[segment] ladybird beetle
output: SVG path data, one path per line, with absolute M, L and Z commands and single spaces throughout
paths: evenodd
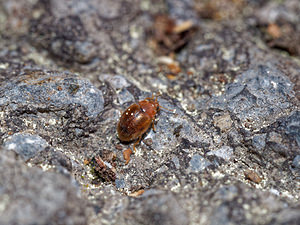
M 126 109 L 121 116 L 117 126 L 117 130 L 118 136 L 121 141 L 128 142 L 135 140 L 138 140 L 133 144 L 133 149 L 135 153 L 135 147 L 139 142 L 141 140 L 142 136 L 149 128 L 152 125 L 153 130 L 155 131 L 154 126 L 154 122 L 156 115 L 159 111 L 161 107 L 157 100 L 157 96 L 154 100 L 153 94 L 151 98 L 147 98 L 137 103 L 133 104 Z

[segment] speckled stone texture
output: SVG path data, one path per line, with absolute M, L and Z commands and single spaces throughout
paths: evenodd
M 141 0 L 85 0 L 30 0 L 26 1 L 2 0 L 0 4 L 0 225 L 62 224 L 67 225 L 129 224 L 196 225 L 241 224 L 298 225 L 300 220 L 300 61 L 299 55 L 300 19 L 299 0 L 278 1 L 222 0 Z M 132 104 L 151 96 L 156 93 L 161 108 L 154 123 L 155 130 L 149 129 L 143 136 L 127 164 L 125 150 L 132 147 L 133 143 L 123 143 L 117 138 L 116 126 L 121 113 Z M 178 29 L 183 24 L 193 24 L 187 30 L 174 32 L 161 30 L 163 25 L 156 21 L 163 18 Z M 180 49 L 172 46 L 174 40 L 180 42 Z M 164 45 L 165 50 L 160 52 L 159 46 Z M 161 55 L 168 50 L 171 55 Z

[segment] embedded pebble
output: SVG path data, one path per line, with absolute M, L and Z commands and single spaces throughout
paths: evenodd
M 10 137 L 5 141 L 3 145 L 5 149 L 11 150 L 17 153 L 18 154 L 26 161 L 31 158 L 41 151 L 44 151 L 48 145 L 48 143 L 44 139 L 37 135 L 28 134 L 24 133 L 17 133 Z
M 21 76 L 15 80 L 8 82 L 0 88 L 0 106 L 8 105 L 15 110 L 23 106 L 31 106 L 49 109 L 50 107 L 63 108 L 68 108 L 72 105 L 78 104 L 85 108 L 87 116 L 91 117 L 95 117 L 104 109 L 104 98 L 102 92 L 86 80 L 66 74 L 44 73 L 38 76 L 35 75 L 36 70 L 30 70 L 29 75 Z
M 223 114 L 225 115 L 218 115 L 214 116 L 214 125 L 220 128 L 222 130 L 220 131 L 225 131 L 231 128 L 232 124 L 232 121 L 230 115 L 227 113 Z
M 103 74 L 99 76 L 99 80 L 103 82 L 105 81 L 109 83 L 115 90 L 122 89 L 130 86 L 131 85 L 124 76 L 118 75 L 113 76 L 109 74 Z
M 52 172 L 45 172 L 39 168 L 30 168 L 20 159 L 16 157 L 12 151 L 0 150 L 0 225 L 8 224 L 25 225 L 40 224 L 38 225 L 61 224 L 67 224 L 82 225 L 86 223 L 85 201 L 78 196 L 79 190 L 77 185 L 72 177 Z M 29 138 L 30 141 L 35 138 Z
M 256 149 L 260 150 L 264 149 L 266 142 L 266 134 L 256 134 L 258 135 L 254 135 L 252 139 L 252 144 Z
M 189 163 L 189 170 L 193 172 L 198 172 L 202 171 L 210 165 L 211 165 L 211 163 L 203 157 L 201 155 L 197 154 L 195 154 L 192 158 Z
M 300 169 L 300 155 L 297 155 L 293 160 L 293 161 L 292 163 L 293 167 Z
M 296 140 L 297 143 L 300 149 L 300 111 L 295 111 L 287 118 L 285 130 L 286 134 L 287 134 Z
M 227 146 L 222 146 L 222 147 L 216 150 L 208 152 L 207 155 L 214 155 L 223 159 L 227 161 L 230 160 L 233 154 L 233 149 L 231 147 Z
M 228 110 L 236 116 L 240 120 L 243 127 L 251 130 L 255 130 L 275 121 L 283 110 L 289 109 L 292 105 L 289 99 L 294 96 L 293 85 L 287 77 L 280 71 L 264 65 L 260 65 L 253 68 L 251 68 L 236 78 L 236 82 L 227 85 L 225 95 L 220 97 L 217 97 L 211 101 L 211 106 L 224 110 Z

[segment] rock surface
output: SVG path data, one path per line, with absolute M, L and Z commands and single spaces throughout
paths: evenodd
M 299 22 L 300 8 L 297 0 L 280 1 L 182 0 L 162 1 L 106 0 L 68 1 L 50 0 L 10 1 L 2 0 L 0 4 L 0 218 L 0 224 L 201 224 L 300 224 L 300 187 L 300 93 Z M 123 153 L 134 143 L 123 143 L 117 138 L 116 127 L 121 113 L 133 103 L 151 96 L 157 94 L 161 108 L 154 123 L 155 130 L 149 129 L 143 136 L 134 153 L 124 158 Z
M 45 172 L 38 168 L 30 168 L 21 160 L 11 152 L 1 149 L 0 161 L 1 165 L 0 170 L 1 203 L 0 220 L 0 224 L 82 224 L 86 224 L 86 218 L 85 201 L 79 198 L 78 195 L 79 188 L 71 177 L 51 172 Z

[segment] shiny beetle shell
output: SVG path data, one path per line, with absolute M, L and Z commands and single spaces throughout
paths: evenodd
M 153 124 L 155 117 L 158 112 L 160 108 L 158 101 L 152 97 L 153 98 L 147 98 L 144 100 L 130 106 L 123 112 L 118 123 L 117 130 L 118 136 L 121 141 L 127 142 L 142 138 L 142 136 L 149 128 Z

